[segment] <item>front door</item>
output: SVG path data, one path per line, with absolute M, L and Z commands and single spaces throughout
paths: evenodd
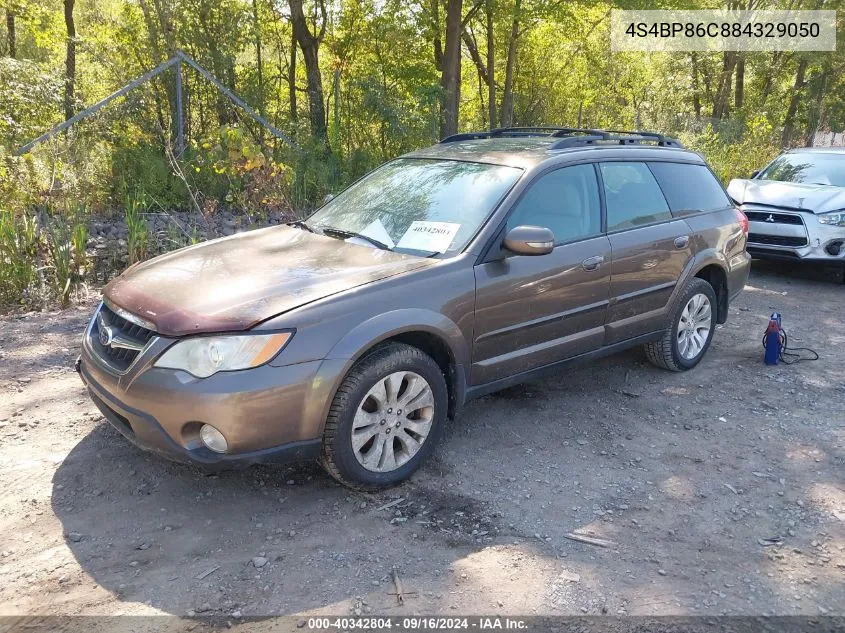
M 553 230 L 557 246 L 548 255 L 526 256 L 504 252 L 504 257 L 476 265 L 476 312 L 471 383 L 478 386 L 602 347 L 604 340 L 604 326 L 610 287 L 610 240 L 601 232 L 601 209 L 596 171 L 592 164 L 584 164 L 559 169 L 540 175 L 515 205 L 509 217 L 506 230 L 521 225 L 541 226 Z
M 607 214 L 607 229 L 612 251 L 610 298 L 607 314 L 607 345 L 665 328 L 670 299 L 678 280 L 693 256 L 690 226 L 682 219 L 674 219 L 663 193 L 647 164 L 643 162 L 608 162 L 600 164 Z

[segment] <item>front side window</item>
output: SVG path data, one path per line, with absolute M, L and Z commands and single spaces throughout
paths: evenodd
M 421 255 L 460 251 L 486 220 L 500 200 L 522 175 L 522 169 L 498 165 L 447 160 L 417 159 L 397 159 L 379 168 L 338 195 L 309 218 L 307 222 L 314 229 L 334 236 L 342 232 L 363 234 L 398 252 Z
M 515 206 L 509 218 L 507 225 L 508 230 L 520 225 L 540 226 L 552 230 L 558 244 L 586 238 L 600 233 L 601 219 L 601 210 L 597 179 L 592 163 L 562 168 L 540 176 L 528 189 Z
M 732 205 L 722 187 L 708 168 L 703 165 L 662 162 L 650 162 L 648 165 L 659 184 L 672 212 L 676 214 L 682 214 L 694 211 L 710 211 L 724 209 Z
M 841 187 L 845 187 L 845 154 L 801 152 L 781 155 L 771 163 L 758 175 L 757 179 L 789 182 L 805 184 L 830 185 Z
M 646 164 L 642 162 L 607 162 L 600 165 L 605 194 L 607 214 L 607 228 L 608 232 L 632 228 L 670 219 L 672 218 L 666 199 L 653 175 Z

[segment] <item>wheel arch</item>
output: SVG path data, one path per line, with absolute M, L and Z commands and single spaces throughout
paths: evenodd
M 415 347 L 432 357 L 443 373 L 449 396 L 449 418 L 453 417 L 464 403 L 466 396 L 466 369 L 470 361 L 470 348 L 460 328 L 446 316 L 432 311 L 412 309 L 401 309 L 375 316 L 352 329 L 333 347 L 328 357 L 334 359 L 343 359 L 345 363 L 332 392 L 332 399 L 340 383 L 354 364 L 377 348 L 389 342 L 399 342 Z
M 713 289 L 717 299 L 716 314 L 716 322 L 722 324 L 726 322 L 728 317 L 729 298 L 728 287 L 728 278 L 726 270 L 720 262 L 716 261 L 710 261 L 698 267 L 693 274 L 693 277 L 699 278 L 708 282 Z

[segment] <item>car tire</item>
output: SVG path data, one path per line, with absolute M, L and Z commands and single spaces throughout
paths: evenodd
M 715 292 L 708 282 L 699 278 L 692 278 L 680 296 L 672 316 L 671 324 L 660 340 L 645 344 L 644 348 L 646 356 L 650 362 L 659 367 L 673 371 L 684 371 L 695 367 L 705 355 L 711 343 L 715 330 L 717 301 Z
M 445 425 L 448 406 L 448 393 L 445 378 L 440 368 L 432 358 L 417 348 L 399 343 L 389 343 L 378 347 L 355 363 L 342 382 L 333 400 L 324 428 L 321 463 L 327 472 L 341 484 L 357 490 L 375 490 L 396 485 L 410 476 L 432 453 Z

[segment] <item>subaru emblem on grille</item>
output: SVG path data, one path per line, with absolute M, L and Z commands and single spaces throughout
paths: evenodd
M 99 340 L 101 344 L 105 347 L 110 346 L 112 342 L 114 337 L 113 332 L 111 328 L 107 326 L 101 326 L 98 328 L 99 332 Z
M 771 213 L 766 219 L 765 221 L 768 222 L 772 223 L 776 221 Z
M 111 327 L 108 326 L 101 312 L 97 316 L 98 335 L 99 341 L 103 347 L 109 347 L 114 339 L 114 333 Z

